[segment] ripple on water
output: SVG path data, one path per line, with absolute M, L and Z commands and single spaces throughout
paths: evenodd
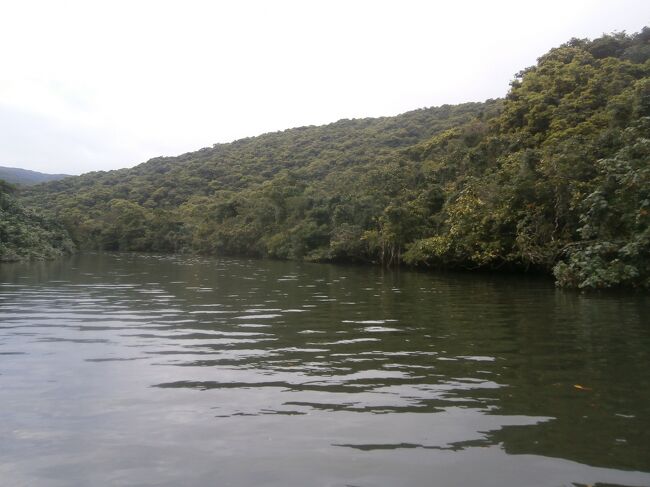
M 590 484 L 650 485 L 647 416 L 649 406 L 647 301 L 641 298 L 586 297 L 559 293 L 543 283 L 520 281 L 515 286 L 499 280 L 279 262 L 107 254 L 83 258 L 74 266 L 55 266 L 40 276 L 30 264 L 0 276 L 0 395 L 2 407 L 3 481 L 9 485 L 48 485 L 47 474 L 70 485 L 138 483 L 134 472 L 146 472 L 139 483 L 155 485 L 259 485 L 268 481 L 277 485 L 430 485 L 432 477 L 441 485 L 530 485 L 534 470 L 547 485 L 583 485 Z M 466 466 L 480 465 L 481 475 Z

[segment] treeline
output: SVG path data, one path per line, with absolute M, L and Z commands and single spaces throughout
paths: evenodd
M 517 74 L 506 99 L 413 111 L 396 117 L 342 121 L 322 127 L 306 127 L 218 145 L 174 158 L 157 158 L 132 169 L 85 175 L 39 186 L 25 193 L 26 201 L 61 220 L 80 247 L 96 249 L 238 254 L 321 261 L 353 261 L 440 267 L 538 270 L 554 273 L 559 285 L 575 287 L 650 286 L 650 28 L 634 35 L 614 34 L 591 40 L 574 39 L 542 56 L 536 65 Z
M 0 180 L 0 262 L 16 261 L 28 259 L 47 259 L 71 253 L 74 249 L 74 245 L 65 229 L 59 224 L 22 207 L 17 201 L 14 195 L 16 189 L 4 180 Z

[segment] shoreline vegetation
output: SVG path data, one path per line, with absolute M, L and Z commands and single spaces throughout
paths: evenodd
M 650 288 L 650 27 L 635 34 L 615 33 L 592 40 L 573 39 L 541 56 L 536 65 L 518 72 L 505 99 L 415 110 L 393 117 L 342 120 L 328 125 L 302 127 L 221 144 L 175 157 L 158 157 L 130 169 L 92 173 L 15 190 L 7 184 L 1 185 L 0 260 L 55 257 L 77 249 L 239 255 L 324 262 L 355 262 L 435 268 L 534 271 L 553 275 L 559 287 L 589 289 L 623 287 Z

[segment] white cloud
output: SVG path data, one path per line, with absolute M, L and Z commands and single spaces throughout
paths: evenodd
M 0 165 L 13 165 L 50 172 L 77 172 L 130 166 L 156 155 L 171 155 L 246 136 L 302 125 L 327 123 L 345 117 L 388 115 L 426 106 L 504 96 L 513 73 L 535 62 L 537 56 L 574 36 L 591 37 L 615 30 L 638 31 L 650 17 L 650 4 L 645 1 L 477 1 L 436 2 L 426 1 L 175 1 L 25 1 L 0 3 L 0 126 L 6 129 L 0 135 Z

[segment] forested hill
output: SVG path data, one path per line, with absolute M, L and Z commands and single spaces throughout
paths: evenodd
M 175 157 L 159 157 L 130 169 L 92 173 L 47 184 L 24 192 L 26 201 L 33 206 L 51 213 L 65 223 L 80 246 L 89 249 L 221 252 L 303 258 L 317 248 L 321 251 L 320 239 L 317 247 L 289 248 L 283 253 L 272 252 L 267 244 L 272 232 L 283 233 L 301 220 L 308 226 L 307 214 L 319 214 L 319 220 L 324 222 L 338 199 L 364 199 L 364 227 L 370 224 L 373 215 L 386 205 L 380 193 L 373 194 L 364 182 L 368 177 L 374 180 L 390 178 L 383 168 L 396 160 L 400 151 L 447 129 L 461 125 L 477 117 L 488 117 L 497 112 L 499 100 L 417 110 L 393 117 L 344 120 L 324 126 L 302 127 L 217 145 Z M 322 226 L 317 233 L 324 236 L 329 230 Z
M 51 174 L 28 170 L 20 168 L 0 166 L 0 179 L 12 184 L 31 185 L 49 181 L 54 181 L 69 177 L 69 175 L 63 174 Z
M 28 203 L 51 211 L 66 224 L 78 243 L 87 248 L 240 254 L 314 260 L 349 260 L 443 267 L 538 270 L 554 273 L 559 285 L 583 287 L 650 286 L 650 28 L 639 33 L 606 35 L 593 41 L 574 39 L 542 56 L 536 65 L 519 72 L 505 100 L 415 111 L 397 117 L 344 121 L 322 127 L 307 127 L 219 145 L 175 158 L 158 158 L 129 170 L 90 174 L 44 185 L 25 193 Z

